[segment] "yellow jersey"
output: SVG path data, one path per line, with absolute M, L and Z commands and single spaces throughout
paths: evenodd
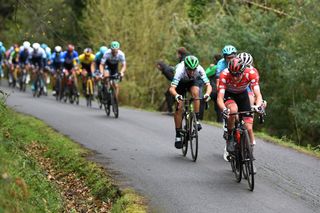
M 93 61 L 94 63 L 95 56 L 94 54 L 90 54 L 90 56 L 88 57 L 85 56 L 85 54 L 81 54 L 79 57 L 79 61 L 81 64 L 90 65 Z

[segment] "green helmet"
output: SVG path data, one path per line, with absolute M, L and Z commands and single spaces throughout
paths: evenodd
M 120 47 L 120 43 L 117 41 L 112 41 L 110 47 L 112 49 L 119 49 Z
M 184 60 L 184 65 L 185 63 L 186 68 L 192 69 L 196 69 L 198 67 L 199 63 L 199 62 L 198 58 L 192 55 L 188 55 L 190 56 L 186 56 Z

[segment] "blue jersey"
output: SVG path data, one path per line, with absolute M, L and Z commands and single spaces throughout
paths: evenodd
M 52 66 L 54 70 L 59 69 L 61 68 L 62 64 L 62 53 L 53 52 L 51 56 L 51 66 Z
M 30 53 L 28 49 L 24 49 L 24 47 L 21 51 L 20 49 L 19 56 L 19 62 L 23 64 L 25 64 L 29 63 Z
M 77 51 L 73 51 L 71 54 L 66 51 L 64 51 L 61 56 L 61 59 L 63 63 L 68 64 L 73 64 L 74 60 L 78 63 L 79 62 L 78 57 L 78 53 Z
M 6 50 L 4 46 L 0 46 L 0 63 L 4 57 Z
M 216 73 L 216 75 L 215 73 L 217 79 L 219 79 L 220 75 L 221 72 L 228 67 L 228 65 L 227 61 L 223 58 L 219 60 L 217 64 Z
M 100 51 L 95 54 L 95 59 L 94 59 L 97 65 L 99 65 L 103 56 L 102 51 L 101 53 Z

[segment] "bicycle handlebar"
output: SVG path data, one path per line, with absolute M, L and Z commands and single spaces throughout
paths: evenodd
M 260 124 L 264 123 L 264 117 L 266 114 L 265 112 L 261 114 L 254 110 L 249 110 L 251 111 L 244 111 L 233 113 L 228 114 L 231 115 L 239 115 L 251 113 L 258 113 L 259 115 L 259 122 Z

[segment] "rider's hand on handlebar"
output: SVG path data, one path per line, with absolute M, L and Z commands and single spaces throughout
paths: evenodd
M 260 114 L 264 114 L 265 110 L 264 112 L 264 108 L 261 104 L 261 106 L 252 105 L 254 106 L 251 107 L 252 109 L 253 110 Z
M 205 94 L 203 98 L 205 102 L 207 102 L 211 99 L 210 95 L 206 94 Z
M 178 102 L 182 100 L 183 100 L 183 99 L 182 95 L 178 94 L 175 96 L 175 100 Z
M 222 112 L 222 114 L 224 119 L 228 119 L 229 118 L 230 110 L 231 109 L 225 108 L 224 109 Z

